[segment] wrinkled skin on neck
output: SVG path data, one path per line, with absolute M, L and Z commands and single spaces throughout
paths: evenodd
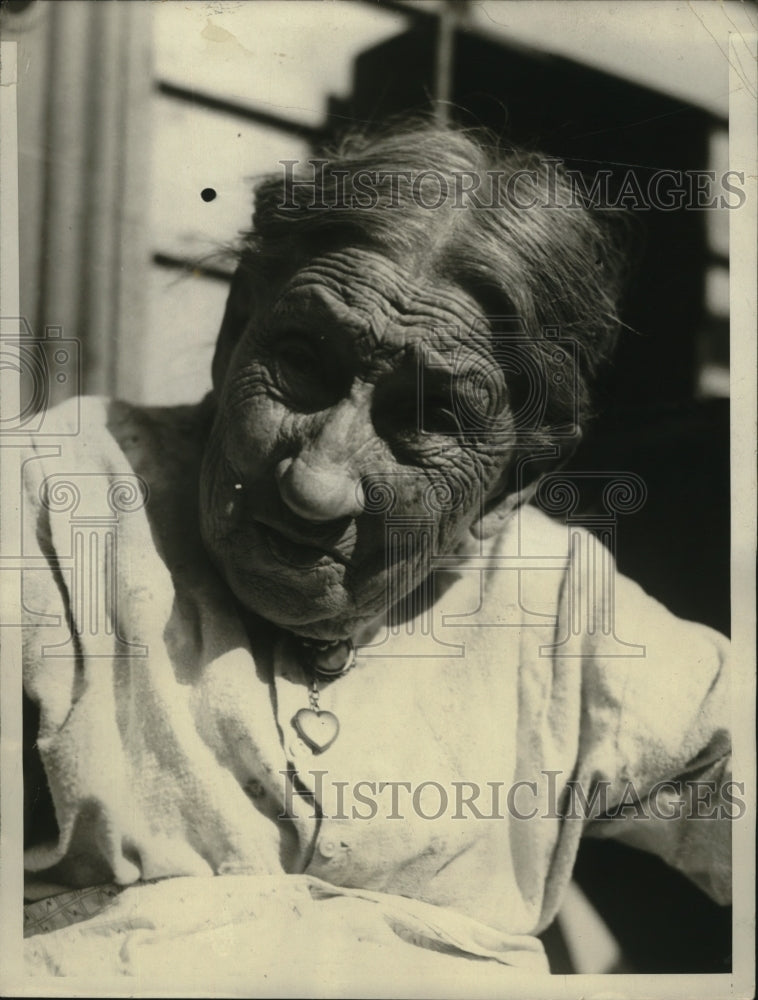
M 207 546 L 239 601 L 252 611 L 296 633 L 317 638 L 344 638 L 379 618 L 428 576 L 431 556 L 453 553 L 480 523 L 485 509 L 500 498 L 513 449 L 513 425 L 504 374 L 493 359 L 490 332 L 474 301 L 460 289 L 421 274 L 411 274 L 376 252 L 349 248 L 314 259 L 255 306 L 255 313 L 237 344 L 217 392 L 218 405 L 203 464 L 201 491 L 202 532 Z

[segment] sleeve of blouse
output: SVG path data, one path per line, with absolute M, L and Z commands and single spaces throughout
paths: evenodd
M 580 760 L 580 773 L 587 784 L 603 791 L 602 811 L 591 819 L 585 831 L 587 835 L 613 838 L 654 853 L 687 876 L 716 901 L 727 904 L 731 897 L 731 821 L 744 814 L 743 786 L 731 779 L 730 704 L 727 659 L 729 643 L 722 635 L 705 626 L 677 618 L 632 581 L 616 575 L 614 634 L 638 645 L 637 656 L 607 657 L 598 652 L 599 641 L 591 642 L 582 666 L 584 750 Z

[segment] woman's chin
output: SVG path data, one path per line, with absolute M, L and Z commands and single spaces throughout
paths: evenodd
M 311 638 L 335 639 L 358 635 L 369 625 L 384 617 L 388 608 L 388 594 L 391 583 L 397 584 L 397 572 L 389 578 L 383 555 L 364 561 L 359 567 L 347 565 L 324 554 L 304 565 L 297 565 L 269 546 L 241 546 L 248 556 L 243 560 L 239 556 L 239 550 L 227 546 L 217 554 L 216 563 L 239 602 L 252 613 L 296 634 Z M 403 594 L 407 588 L 403 579 L 400 590 Z
M 301 574 L 293 581 L 288 574 L 255 576 L 247 570 L 241 573 L 226 567 L 225 575 L 230 587 L 241 604 L 255 614 L 293 633 L 311 638 L 334 639 L 352 635 L 367 622 L 382 612 L 384 603 L 383 595 L 378 595 L 366 611 L 358 611 L 354 600 L 339 578 L 340 574 L 329 580 L 329 585 L 312 586 L 317 582 L 308 580 L 309 574 Z

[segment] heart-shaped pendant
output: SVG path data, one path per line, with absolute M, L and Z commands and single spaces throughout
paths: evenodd
M 332 712 L 303 708 L 298 711 L 294 717 L 293 723 L 299 735 L 316 754 L 321 753 L 328 749 L 335 741 L 339 733 L 339 722 L 336 716 Z

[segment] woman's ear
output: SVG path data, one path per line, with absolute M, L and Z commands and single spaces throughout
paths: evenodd
M 485 502 L 482 514 L 471 526 L 471 533 L 479 540 L 489 538 L 498 534 L 519 507 L 529 502 L 535 492 L 541 476 L 547 470 L 543 468 L 523 468 L 528 464 L 537 465 L 529 462 L 530 456 L 526 460 L 520 459 L 507 471 L 498 487 Z
M 221 327 L 217 341 L 212 366 L 212 374 L 213 386 L 216 393 L 220 391 L 235 346 L 245 329 L 251 317 L 252 301 L 252 279 L 248 269 L 244 264 L 239 264 L 232 279 Z
M 536 480 L 523 490 L 503 494 L 496 503 L 488 503 L 482 516 L 473 523 L 470 530 L 475 539 L 481 540 L 492 537 L 500 533 L 507 522 L 518 508 L 529 501 L 535 492 L 538 480 Z
M 482 514 L 472 525 L 470 530 L 476 539 L 483 539 L 492 537 L 500 532 L 519 507 L 530 502 L 536 491 L 542 477 L 565 463 L 573 452 L 581 438 L 581 430 L 576 426 L 569 445 L 546 444 L 536 451 L 531 449 L 527 455 L 515 455 L 497 485 L 485 502 Z

